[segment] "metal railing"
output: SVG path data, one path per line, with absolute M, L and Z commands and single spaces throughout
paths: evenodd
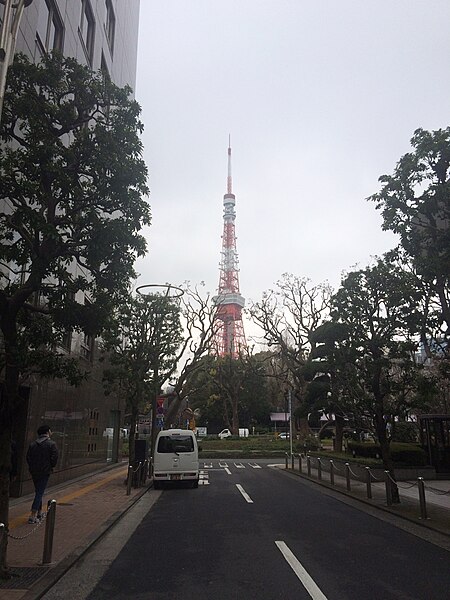
M 34 527 L 25 534 L 21 536 L 10 533 L 7 527 L 2 523 L 0 523 L 0 543 L 4 535 L 6 535 L 12 540 L 23 540 L 29 537 L 38 531 L 39 528 L 45 523 L 44 541 L 42 563 L 44 565 L 50 564 L 52 559 L 53 543 L 55 530 L 56 516 L 56 508 L 57 504 L 56 500 L 53 499 L 48 501 L 47 512 L 42 514 L 42 518 L 36 523 Z
M 345 487 L 348 492 L 352 492 L 352 481 L 365 484 L 366 493 L 367 499 L 373 499 L 373 491 L 372 482 L 384 483 L 384 493 L 387 506 L 391 506 L 394 502 L 394 492 L 400 493 L 401 489 L 407 490 L 417 487 L 420 512 L 420 519 L 429 519 L 426 500 L 426 492 L 433 493 L 437 495 L 446 496 L 450 495 L 450 490 L 442 490 L 426 484 L 422 477 L 418 477 L 416 481 L 402 482 L 396 481 L 391 475 L 389 471 L 385 470 L 381 478 L 374 475 L 370 467 L 366 466 L 361 474 L 356 473 L 348 462 L 344 464 L 344 468 L 338 467 L 333 460 L 329 460 L 329 468 L 326 469 L 327 461 L 321 458 L 302 453 L 297 454 L 298 462 L 298 473 L 304 474 L 302 460 L 306 458 L 306 474 L 309 478 L 313 478 L 312 472 L 314 467 L 316 472 L 317 480 L 322 482 L 324 470 L 329 472 L 329 482 L 332 486 L 336 486 L 336 474 L 340 475 L 345 482 Z M 290 465 L 292 470 L 295 471 L 294 453 L 290 457 Z M 285 468 L 289 469 L 289 454 L 286 452 L 285 463 Z

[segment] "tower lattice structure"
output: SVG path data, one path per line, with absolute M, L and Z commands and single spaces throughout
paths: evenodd
M 235 221 L 236 217 L 235 206 L 235 196 L 232 191 L 231 158 L 231 143 L 229 139 L 228 152 L 228 165 L 227 192 L 224 196 L 223 203 L 224 207 L 223 216 L 224 223 L 223 228 L 219 283 L 218 294 L 214 299 L 216 305 L 215 320 L 216 330 L 214 340 L 214 350 L 220 356 L 230 355 L 235 359 L 246 347 L 246 342 L 242 318 L 242 310 L 245 305 L 245 298 L 240 294 L 239 283 L 238 255 L 236 248 Z

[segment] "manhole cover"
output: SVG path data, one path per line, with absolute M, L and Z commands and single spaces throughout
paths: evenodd
M 7 580 L 0 579 L 0 589 L 28 589 L 49 570 L 49 567 L 11 567 L 10 570 L 13 576 Z

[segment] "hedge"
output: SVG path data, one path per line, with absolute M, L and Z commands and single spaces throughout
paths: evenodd
M 427 465 L 427 457 L 426 453 L 420 446 L 413 444 L 392 442 L 390 445 L 392 460 L 398 464 L 408 466 L 423 466 Z M 381 458 L 381 450 L 379 445 L 374 443 L 364 443 L 348 441 L 348 449 L 354 456 L 358 456 L 378 459 Z

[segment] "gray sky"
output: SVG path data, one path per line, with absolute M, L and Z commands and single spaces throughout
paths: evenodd
M 136 96 L 143 109 L 145 158 L 149 168 L 153 225 L 148 229 L 149 253 L 137 266 L 140 284 L 205 280 L 207 290 L 214 292 L 218 286 L 222 227 L 223 195 L 226 191 L 228 133 L 232 142 L 233 191 L 236 195 L 236 227 L 242 296 L 255 301 L 286 272 L 311 278 L 315 284 L 327 280 L 337 288 L 343 271 L 368 265 L 371 256 L 379 255 L 395 245 L 394 235 L 382 231 L 380 213 L 365 198 L 379 190 L 378 176 L 392 172 L 398 159 L 410 149 L 409 141 L 416 128 L 437 129 L 449 125 L 450 87 L 450 1 L 442 0 L 141 0 L 138 71 Z

